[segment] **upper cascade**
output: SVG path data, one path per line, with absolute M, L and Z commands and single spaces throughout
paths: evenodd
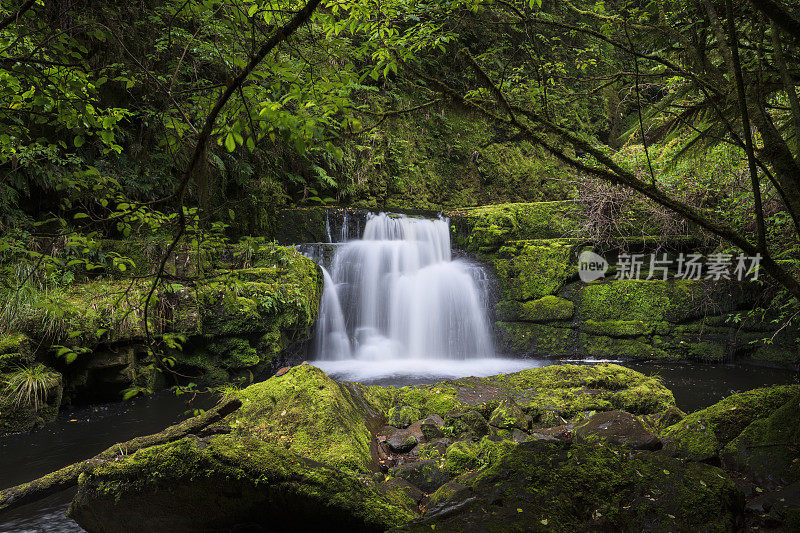
M 485 309 L 487 298 L 476 282 L 483 274 L 480 267 L 461 260 L 452 260 L 448 218 L 426 219 L 381 213 L 368 215 L 362 239 L 346 242 L 336 249 L 329 273 L 325 273 L 325 284 L 316 333 L 316 360 L 364 359 L 371 360 L 412 358 L 423 359 L 467 359 L 492 357 L 494 352 Z

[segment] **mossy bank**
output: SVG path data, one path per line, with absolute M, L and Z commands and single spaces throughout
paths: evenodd
M 255 240 L 242 245 L 230 245 L 202 255 L 180 248 L 168 261 L 168 280 L 158 285 L 145 312 L 145 303 L 153 281 L 143 276 L 151 266 L 133 241 L 125 243 L 127 254 L 139 259 L 125 275 L 96 277 L 41 294 L 28 306 L 19 308 L 13 323 L 14 331 L 0 337 L 0 375 L 5 383 L 41 365 L 60 376 L 57 384 L 47 388 L 43 406 L 33 410 L 6 385 L 0 409 L 0 433 L 27 429 L 54 416 L 62 398 L 83 401 L 119 399 L 124 391 L 152 390 L 175 384 L 222 385 L 242 376 L 248 379 L 267 374 L 292 356 L 286 349 L 309 338 L 316 319 L 323 282 L 317 265 L 293 249 Z M 117 249 L 124 244 L 115 241 L 105 242 L 102 250 Z
M 523 204 L 503 204 L 447 211 L 451 219 L 454 244 L 490 265 L 500 284 L 495 313 L 499 348 L 508 353 L 550 357 L 638 360 L 690 360 L 702 362 L 722 362 L 742 360 L 797 368 L 800 358 L 797 327 L 783 328 L 770 292 L 752 281 L 679 278 L 675 267 L 679 253 L 700 252 L 709 255 L 715 252 L 713 245 L 704 245 L 691 236 L 666 240 L 632 235 L 601 246 L 588 237 L 581 224 L 582 211 L 572 200 Z M 578 278 L 578 255 L 585 250 L 599 252 L 610 262 L 606 277 L 586 284 Z M 641 279 L 618 279 L 613 266 L 622 252 L 642 254 Z M 664 280 L 661 272 L 649 280 L 649 256 L 656 253 L 660 259 L 666 252 L 673 263 Z

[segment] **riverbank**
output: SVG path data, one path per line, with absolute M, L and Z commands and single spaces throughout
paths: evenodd
M 141 434 L 157 431 L 179 419 L 187 410 L 183 398 L 165 393 L 125 403 L 116 403 L 63 412 L 55 422 L 33 433 L 8 436 L 0 441 L 0 470 L 8 473 L 12 480 L 9 484 L 26 481 L 77 460 L 85 458 L 113 443 Z M 793 381 L 793 373 L 770 371 L 763 373 L 763 369 L 722 365 L 664 364 L 632 363 L 632 367 L 642 372 L 660 376 L 665 386 L 673 392 L 677 406 L 687 413 L 707 407 L 734 392 L 754 387 L 789 383 Z M 81 531 L 75 523 L 63 514 L 73 494 L 68 492 L 16 510 L 0 518 L 0 531 Z M 367 383 L 399 386 L 430 383 L 442 380 L 434 376 L 406 378 L 385 378 Z M 553 360 L 529 361 L 531 366 L 556 364 Z
M 768 424 L 796 403 L 797 386 L 764 389 L 735 396 L 688 416 L 674 407 L 674 395 L 657 380 L 616 365 L 587 366 L 557 365 L 489 378 L 469 378 L 432 385 L 397 388 L 339 384 L 314 367 L 303 365 L 240 392 L 244 407 L 226 420 L 223 433 L 202 437 L 190 437 L 103 465 L 82 480 L 70 514 L 94 532 L 125 523 L 127 528 L 154 527 L 188 531 L 197 521 L 222 527 L 263 519 L 283 523 L 302 509 L 309 530 L 333 516 L 348 530 L 380 531 L 399 526 L 404 530 L 431 529 L 461 531 L 482 530 L 502 517 L 502 523 L 542 530 L 579 530 L 587 527 L 705 529 L 730 532 L 741 519 L 756 520 L 760 515 L 745 511 L 738 502 L 746 489 L 733 482 L 727 464 L 745 465 L 751 494 L 780 490 L 793 482 L 788 477 L 771 478 L 771 486 L 759 481 L 758 453 L 745 462 L 723 462 L 758 425 Z M 714 444 L 696 446 L 691 439 L 698 422 L 710 429 Z M 172 495 L 168 502 L 159 496 L 166 490 Z M 135 513 L 145 504 L 151 513 Z

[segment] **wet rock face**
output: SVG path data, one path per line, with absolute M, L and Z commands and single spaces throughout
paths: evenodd
M 594 414 L 584 422 L 574 428 L 573 432 L 578 442 L 600 439 L 616 444 L 635 449 L 646 450 L 655 450 L 661 448 L 661 443 L 659 439 L 646 429 L 639 418 L 624 411 L 616 410 Z
M 404 453 L 409 451 L 415 447 L 419 441 L 417 439 L 410 430 L 397 430 L 390 434 L 386 442 L 391 450 L 397 453 Z

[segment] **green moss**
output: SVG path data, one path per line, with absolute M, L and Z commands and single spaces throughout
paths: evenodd
M 468 441 L 457 441 L 447 448 L 443 465 L 445 469 L 453 475 L 458 475 L 468 470 L 477 469 L 480 465 L 479 457 L 480 447 L 479 443 Z
M 680 358 L 680 354 L 669 353 L 649 343 L 647 337 L 629 338 L 622 338 L 610 337 L 580 333 L 578 338 L 584 352 L 592 358 L 602 359 L 647 360 L 655 359 L 660 360 L 676 360 Z
M 360 472 L 368 472 L 372 459 L 369 446 L 371 438 L 366 415 L 350 390 L 328 377 L 322 370 L 310 365 L 301 365 L 292 368 L 285 374 L 251 386 L 236 394 L 245 402 L 238 412 L 234 427 L 235 434 L 252 434 L 266 442 L 282 445 L 300 454 L 316 458 L 333 466 Z
M 515 428 L 523 430 L 528 430 L 530 423 L 530 419 L 515 401 L 505 398 L 491 414 L 489 419 L 489 423 L 494 426 L 501 429 L 508 429 Z
M 650 377 L 616 364 L 599 364 L 595 365 L 556 365 L 488 378 L 491 383 L 503 384 L 519 391 L 533 391 L 531 395 L 525 394 L 523 400 L 517 400 L 526 411 L 534 411 L 540 414 L 546 411 L 553 411 L 567 419 L 582 411 L 618 409 L 637 414 L 646 414 L 660 411 L 674 405 L 674 395 L 655 377 Z
M 601 321 L 590 319 L 581 324 L 581 329 L 586 332 L 595 335 L 601 335 L 611 337 L 636 337 L 644 335 L 650 335 L 653 331 L 653 324 L 639 320 L 605 320 Z
M 460 218 L 459 225 L 461 231 L 456 239 L 470 251 L 483 252 L 492 252 L 508 241 L 562 238 L 574 235 L 577 231 L 577 207 L 572 201 L 564 202 L 544 202 L 490 205 L 460 210 L 448 213 L 452 218 Z
M 576 314 L 580 319 L 603 321 L 614 320 L 637 321 L 648 323 L 665 321 L 680 322 L 700 313 L 700 296 L 705 294 L 703 284 L 692 280 L 613 280 L 590 283 L 584 287 L 577 303 Z
M 515 353 L 538 354 L 546 356 L 567 356 L 573 352 L 577 341 L 577 332 L 569 328 L 551 326 L 551 325 L 514 322 L 497 322 L 498 344 L 503 351 Z
M 708 342 L 698 342 L 689 344 L 689 352 L 692 359 L 695 360 L 707 362 L 721 362 L 725 361 L 727 353 L 725 346 L 716 343 Z
M 8 334 L 0 335 L 0 354 L 19 353 L 30 353 L 30 339 L 25 335 L 21 333 L 10 333 Z
M 675 404 L 673 394 L 657 379 L 616 364 L 599 364 L 595 365 L 555 365 L 485 378 L 467 378 L 430 385 L 407 387 L 398 390 L 393 400 L 396 405 L 411 405 L 421 410 L 422 416 L 437 413 L 448 419 L 447 412 L 455 412 L 460 417 L 473 410 L 476 416 L 481 417 L 474 409 L 484 409 L 487 416 L 505 399 L 512 398 L 526 414 L 535 418 L 549 411 L 569 419 L 580 411 L 620 409 L 637 414 L 657 413 Z M 471 428 L 460 428 L 457 433 Z
M 389 410 L 388 417 L 388 424 L 399 428 L 403 428 L 407 427 L 416 421 L 422 419 L 422 413 L 419 409 L 406 405 L 393 407 Z
M 574 310 L 574 304 L 569 300 L 550 295 L 536 300 L 526 302 L 508 301 L 502 301 L 498 303 L 498 314 L 503 320 L 514 321 L 547 322 L 549 321 L 568 320 L 573 316 Z
M 421 419 L 431 414 L 436 414 L 443 415 L 451 411 L 458 410 L 464 406 L 458 399 L 457 393 L 455 389 L 450 383 L 445 382 L 436 385 L 416 386 L 409 386 L 398 389 L 394 401 L 397 405 L 407 405 L 418 409 L 421 414 Z
M 504 300 L 521 302 L 538 299 L 556 292 L 569 277 L 576 274 L 577 268 L 571 257 L 572 244 L 563 240 L 543 240 L 541 241 L 521 241 L 511 242 L 500 248 L 498 252 L 488 257 L 489 262 L 493 265 L 501 285 Z
M 769 345 L 767 346 L 759 346 L 748 356 L 753 360 L 773 363 L 788 364 L 795 364 L 800 363 L 800 350 L 796 347 L 785 347 Z
M 782 406 L 776 409 L 765 418 L 760 418 L 753 421 L 735 438 L 726 445 L 721 455 L 726 466 L 747 473 L 762 483 L 786 485 L 800 480 L 800 463 L 797 451 L 800 446 L 800 395 L 795 395 Z
M 222 336 L 277 332 L 289 339 L 308 334 L 316 318 L 322 282 L 317 265 L 291 248 L 273 247 L 269 255 L 272 264 L 268 267 L 233 270 L 218 270 L 212 278 L 200 280 L 195 288 L 174 284 L 155 293 L 149 313 L 149 329 L 151 333 L 173 332 Z M 64 290 L 51 292 L 43 296 L 42 309 L 36 309 L 24 323 L 22 329 L 29 337 L 56 343 L 68 340 L 71 345 L 92 347 L 101 342 L 131 342 L 144 337 L 144 301 L 150 289 L 150 280 L 104 280 L 72 286 Z M 275 350 L 280 351 L 284 346 L 277 346 Z
M 279 445 L 267 443 L 251 435 L 221 435 L 202 440 L 190 437 L 168 444 L 149 448 L 105 464 L 80 477 L 79 492 L 68 513 L 86 527 L 117 521 L 122 523 L 136 515 L 136 522 L 155 530 L 227 529 L 233 525 L 265 521 L 280 528 L 296 522 L 298 516 L 313 521 L 336 520 L 340 527 L 348 525 L 355 530 L 387 528 L 408 521 L 413 515 L 403 507 L 390 503 L 384 495 L 375 490 L 374 482 L 303 457 Z M 139 511 L 143 506 L 149 510 L 144 515 Z
M 698 460 L 704 460 L 716 457 L 720 450 L 738 435 L 755 420 L 767 417 L 784 404 L 800 390 L 800 386 L 776 386 L 756 389 L 732 395 L 705 409 L 689 414 L 681 421 L 665 429 L 661 436 L 669 441 L 664 446 L 675 454 Z

